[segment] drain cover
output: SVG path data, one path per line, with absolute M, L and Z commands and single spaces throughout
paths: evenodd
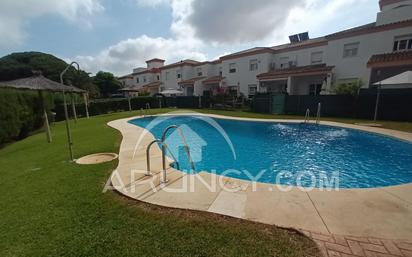
M 114 153 L 95 153 L 97 154 L 93 154 L 82 157 L 76 160 L 76 163 L 79 164 L 85 165 L 94 164 L 98 164 L 102 163 L 109 162 L 118 158 L 118 155 Z

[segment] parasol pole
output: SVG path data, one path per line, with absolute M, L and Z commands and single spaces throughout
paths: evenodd
M 70 159 L 70 161 L 74 161 L 73 152 L 73 142 L 72 140 L 70 128 L 68 115 L 67 104 L 66 99 L 65 92 L 63 89 L 64 112 L 65 114 L 65 119 L 66 129 L 68 144 Z M 77 62 L 71 62 L 60 75 L 60 82 L 63 86 L 63 76 L 67 71 L 67 70 L 75 64 L 77 67 L 78 72 L 80 70 L 79 65 Z
M 75 94 L 71 93 L 71 100 L 72 110 L 74 118 L 75 123 L 77 123 L 77 115 L 75 103 L 74 95 Z
M 83 97 L 85 106 L 85 110 L 87 119 L 89 119 L 89 115 L 88 104 L 88 95 L 87 93 L 83 93 Z
M 39 90 L 40 91 L 38 91 L 41 103 L 43 110 L 43 120 L 46 134 L 47 142 L 50 143 L 52 142 L 52 138 L 50 128 L 49 122 L 47 114 L 47 111 L 44 103 L 43 92 Z

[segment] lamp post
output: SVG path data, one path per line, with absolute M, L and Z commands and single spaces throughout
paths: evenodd
M 70 160 L 72 161 L 74 160 L 73 153 L 73 147 L 72 149 L 73 143 L 71 135 L 68 115 L 67 104 L 66 100 L 65 91 L 63 91 L 64 110 L 65 116 L 65 121 L 67 137 L 69 150 Z M 71 62 L 66 68 L 60 75 L 60 82 L 63 86 L 64 85 L 63 80 L 63 76 L 68 70 L 68 69 L 74 65 L 76 65 L 78 71 L 80 70 L 79 65 L 77 62 Z

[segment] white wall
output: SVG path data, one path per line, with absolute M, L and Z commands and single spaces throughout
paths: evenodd
M 387 53 L 391 53 L 393 49 L 394 38 L 401 35 L 412 34 L 412 27 L 409 27 L 376 33 L 366 34 L 358 36 L 336 40 L 329 41 L 327 49 L 326 61 L 327 65 L 335 66 L 334 81 L 346 79 L 359 78 L 363 80 L 365 87 L 368 87 L 370 76 L 370 69 L 367 68 L 367 63 L 372 55 Z M 343 53 L 344 45 L 350 43 L 354 43 L 359 42 L 358 56 L 354 57 L 343 58 Z
M 289 57 L 289 61 L 297 61 L 297 65 L 300 66 L 304 66 L 311 65 L 311 54 L 314 52 L 323 52 L 322 61 L 322 63 L 325 63 L 326 59 L 326 54 L 327 46 L 319 46 L 315 47 L 297 50 L 276 54 L 274 56 L 273 61 L 274 59 L 276 69 L 280 69 L 281 59 L 285 57 Z
M 164 62 L 162 61 L 152 61 L 148 63 L 147 62 L 147 67 L 148 69 L 159 68 L 163 66 Z
M 224 86 L 239 86 L 241 92 L 246 95 L 248 94 L 248 85 L 258 85 L 258 81 L 256 77 L 258 74 L 266 72 L 269 70 L 270 64 L 272 61 L 272 54 L 267 53 L 253 55 L 241 57 L 227 60 L 223 60 L 222 65 L 223 77 L 225 77 Z M 258 69 L 254 71 L 250 71 L 250 60 L 258 60 Z M 229 66 L 232 62 L 236 64 L 236 73 L 229 73 Z M 219 71 L 217 71 L 217 76 Z
M 162 87 L 164 87 L 166 89 L 178 89 L 178 82 L 182 81 L 181 80 L 181 79 L 178 80 L 176 75 L 178 70 L 181 70 L 181 67 L 173 67 L 175 68 L 162 69 L 161 72 L 161 76 L 163 84 Z M 166 74 L 168 71 L 168 76 L 166 76 Z
M 399 1 L 399 2 L 383 6 L 382 11 L 377 14 L 377 25 L 381 25 L 391 23 L 397 22 L 399 21 L 411 19 L 412 7 L 412 0 L 409 0 L 405 1 Z

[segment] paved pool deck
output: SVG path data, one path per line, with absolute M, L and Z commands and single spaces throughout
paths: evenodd
M 146 130 L 127 122 L 139 117 L 110 121 L 108 125 L 120 131 L 123 137 L 120 149 L 118 166 L 111 176 L 112 185 L 119 192 L 127 197 L 153 204 L 168 207 L 205 211 L 283 227 L 298 229 L 314 239 L 326 256 L 412 256 L 412 184 L 372 189 L 341 189 L 337 191 L 323 191 L 319 189 L 304 191 L 295 187 L 283 192 L 277 185 L 250 182 L 203 172 L 191 175 L 177 170 L 168 165 L 167 174 L 168 182 L 164 184 L 160 183 L 161 151 L 156 143 L 152 148 L 151 156 L 152 176 L 146 176 L 146 147 L 155 137 Z M 412 142 L 412 133 L 342 123 L 321 121 L 321 124 L 361 130 L 385 135 Z M 297 123 L 302 120 L 282 120 L 248 119 L 215 115 L 204 116 L 228 119 Z

